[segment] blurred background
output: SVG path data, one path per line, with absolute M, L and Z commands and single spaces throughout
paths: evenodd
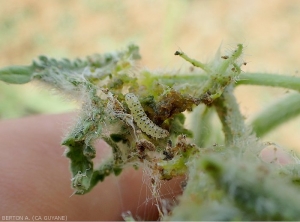
M 298 75 L 300 56 L 300 2 L 296 0 L 283 1 L 279 0 L 226 0 L 218 1 L 196 0 L 145 0 L 141 1 L 123 0 L 80 0 L 76 1 L 64 0 L 39 1 L 33 0 L 0 0 L 0 67 L 15 65 L 23 65 L 30 64 L 32 60 L 41 54 L 57 58 L 66 57 L 71 58 L 82 57 L 95 53 L 100 53 L 123 49 L 130 43 L 139 44 L 142 57 L 141 66 L 157 70 L 169 70 L 176 71 L 186 65 L 185 61 L 173 55 L 176 50 L 181 49 L 191 57 L 205 62 L 210 60 L 220 45 L 225 52 L 235 47 L 237 43 L 242 43 L 246 46 L 244 60 L 249 63 L 243 67 L 246 72 L 263 72 L 287 75 Z M 54 93 L 47 87 L 34 83 L 22 85 L 11 85 L 0 82 L 0 119 L 16 118 L 36 114 L 69 112 L 76 109 L 78 105 Z M 248 86 L 239 86 L 235 91 L 244 116 L 248 118 L 275 99 L 286 95 L 287 91 L 282 89 Z M 292 149 L 300 149 L 299 137 L 300 129 L 300 118 L 296 118 L 279 127 L 273 132 L 265 136 L 264 140 L 276 142 Z

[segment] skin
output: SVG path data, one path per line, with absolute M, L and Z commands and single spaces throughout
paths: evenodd
M 71 175 L 69 171 L 69 160 L 63 156 L 64 149 L 60 144 L 63 136 L 74 121 L 75 114 L 65 114 L 61 115 L 50 115 L 36 116 L 13 120 L 5 120 L 0 122 L 0 147 L 1 151 L 0 172 L 1 183 L 0 194 L 0 216 L 28 216 L 31 220 L 33 216 L 67 216 L 67 220 L 123 220 L 120 214 L 130 210 L 136 219 L 145 220 L 157 220 L 158 214 L 155 201 L 151 201 L 151 194 L 147 177 L 143 176 L 142 170 L 135 170 L 131 168 L 125 169 L 119 177 L 111 176 L 100 183 L 88 194 L 81 196 L 75 195 L 71 196 L 73 192 L 70 186 L 71 182 Z M 163 182 L 160 191 L 163 198 L 173 198 L 182 192 L 180 186 L 182 179 L 178 178 L 167 182 Z M 96 162 L 103 160 L 111 152 L 105 143 L 100 141 L 96 146 L 98 158 Z

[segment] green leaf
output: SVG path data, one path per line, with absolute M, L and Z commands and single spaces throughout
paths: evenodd
M 32 67 L 30 66 L 8 66 L 10 67 L 5 67 L 1 69 L 0 70 L 0 80 L 1 80 L 7 83 L 18 84 L 22 84 L 30 82 L 34 73 L 34 71 Z

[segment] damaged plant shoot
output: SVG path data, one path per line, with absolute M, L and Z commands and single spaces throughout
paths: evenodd
M 300 81 L 298 77 L 293 77 L 241 72 L 246 63 L 242 58 L 244 47 L 239 43 L 231 52 L 222 55 L 219 50 L 211 63 L 203 63 L 191 58 L 182 51 L 176 51 L 174 56 L 184 59 L 194 69 L 183 73 L 152 72 L 148 70 L 137 70 L 136 61 L 140 58 L 138 46 L 131 45 L 123 51 L 89 56 L 83 59 L 70 60 L 66 59 L 59 60 L 41 56 L 30 65 L 5 67 L 0 70 L 0 79 L 9 83 L 22 84 L 36 79 L 48 84 L 82 102 L 82 108 L 76 122 L 61 144 L 66 146 L 65 156 L 69 158 L 72 177 L 71 184 L 74 189 L 74 194 L 85 194 L 92 190 L 95 185 L 111 174 L 119 175 L 125 167 L 146 168 L 153 184 L 182 175 L 187 177 L 186 186 L 178 204 L 169 215 L 160 215 L 166 220 L 296 220 L 300 218 L 300 196 L 296 189 L 295 174 L 300 175 L 299 167 L 289 168 L 283 171 L 284 166 L 280 167 L 263 162 L 258 156 L 264 145 L 255 135 L 268 132 L 277 125 L 298 114 L 300 109 L 300 97 L 297 92 L 287 96 L 284 102 L 290 101 L 295 108 L 288 110 L 284 108 L 269 107 L 275 114 L 271 117 L 267 116 L 265 111 L 260 114 L 248 126 L 244 121 L 233 93 L 235 86 L 243 84 L 252 84 L 282 87 L 294 90 L 300 90 Z M 97 154 L 94 145 L 97 140 L 103 140 L 111 147 L 112 156 L 96 168 L 93 160 Z M 213 129 L 212 113 L 216 113 L 223 127 L 223 135 Z M 285 115 L 280 115 L 275 124 L 270 121 L 284 109 Z M 263 126 L 258 120 L 264 115 Z M 186 122 L 187 118 L 191 120 L 188 128 Z M 285 190 L 289 191 L 287 195 L 281 195 Z M 211 133 L 206 133 L 208 127 Z

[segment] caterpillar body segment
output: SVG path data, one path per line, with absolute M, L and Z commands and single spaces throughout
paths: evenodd
M 134 120 L 137 124 L 140 129 L 148 135 L 149 135 L 155 138 L 163 138 L 168 136 L 169 132 L 166 130 L 158 126 L 149 119 L 143 109 L 137 97 L 132 93 L 128 93 L 125 97 L 125 100 L 130 110 Z
M 111 92 L 107 92 L 108 98 L 107 109 L 110 114 L 120 119 L 128 125 L 132 127 L 136 141 L 138 141 L 138 136 L 137 138 L 135 126 L 133 122 L 133 116 L 124 112 L 124 109 L 121 103 L 115 98 Z

